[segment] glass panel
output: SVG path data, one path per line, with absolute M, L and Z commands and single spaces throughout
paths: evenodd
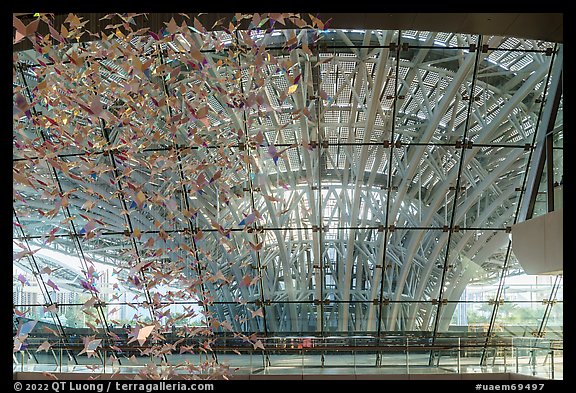
M 247 232 L 233 232 L 226 236 L 213 231 L 195 245 L 200 249 L 198 266 L 200 267 L 202 288 L 197 288 L 196 292 L 200 295 L 203 287 L 210 304 L 210 298 L 217 302 L 224 302 L 228 304 L 215 306 L 219 316 L 236 325 L 243 324 L 242 319 L 249 319 L 253 329 L 257 330 L 263 322 L 252 318 L 250 310 L 256 312 L 258 307 L 254 308 L 253 302 L 260 301 L 267 296 L 267 288 L 264 288 L 264 293 L 261 292 L 259 266 L 262 267 L 262 261 L 259 262 L 256 253 L 245 247 Z M 241 303 L 248 302 L 253 303 L 248 307 Z M 192 276 L 198 277 L 195 271 Z M 232 322 L 233 317 L 236 322 Z
M 267 307 L 267 312 L 270 316 L 270 334 L 280 334 L 297 335 L 301 332 L 313 332 L 320 331 L 321 327 L 321 322 L 319 312 L 321 307 L 311 302 L 272 302 L 270 307 Z
M 351 302 L 343 302 L 339 303 L 333 302 L 322 307 L 325 313 L 324 328 L 326 332 L 345 332 L 350 335 L 360 335 L 369 332 L 375 333 L 377 329 L 377 316 L 379 311 L 379 307 L 371 302 L 359 300 L 354 300 Z M 357 299 L 357 296 L 352 297 Z
M 558 302 L 551 307 L 548 317 L 545 330 L 545 337 L 553 339 L 563 339 L 563 309 L 564 307 L 563 302 Z
M 478 36 L 469 34 L 459 33 L 431 32 L 425 31 L 402 30 L 402 42 L 408 42 L 412 48 L 412 46 L 428 46 L 432 45 L 439 48 L 452 47 L 466 47 L 472 44 L 477 44 Z
M 356 296 L 360 299 L 369 299 L 376 293 L 371 286 L 373 281 L 376 265 L 381 265 L 381 261 L 376 260 L 379 250 L 383 244 L 383 233 L 373 229 L 358 228 L 360 229 L 351 229 L 329 230 L 324 236 L 324 280 L 325 298 L 344 301 L 353 300 L 352 296 Z
M 211 328 L 215 331 L 220 332 L 229 332 L 231 326 L 234 332 L 242 332 L 246 334 L 259 333 L 264 333 L 264 314 L 268 320 L 270 317 L 267 312 L 268 308 L 265 311 L 262 306 L 253 302 L 246 304 L 238 304 L 229 302 L 227 303 L 220 303 L 209 306 L 209 313 L 218 322 Z M 220 326 L 222 323 L 227 327 Z
M 87 157 L 77 157 L 65 158 L 61 160 L 61 169 L 68 168 L 64 171 L 57 170 L 59 182 L 63 192 L 69 194 L 67 207 L 71 217 L 74 217 L 72 223 L 77 233 L 90 238 L 102 232 L 122 232 L 127 227 L 121 203 L 117 196 L 117 186 L 114 181 L 115 173 L 109 163 L 109 158 L 101 155 Z
M 27 236 L 46 236 L 64 234 L 67 230 L 66 217 L 60 207 L 68 204 L 69 198 L 58 197 L 58 185 L 53 179 L 52 168 L 42 161 L 19 161 L 14 163 L 14 188 L 15 198 L 13 206 L 20 227 Z M 38 187 L 46 192 L 39 192 Z M 22 234 L 19 229 L 18 235 Z
M 456 183 L 461 151 L 452 146 L 409 146 L 393 150 L 398 154 L 403 154 L 398 165 L 398 180 L 394 182 L 393 191 L 391 195 L 390 215 L 396 217 L 395 225 L 399 227 L 433 227 L 440 228 L 451 223 Z M 420 162 L 418 166 L 413 166 L 416 162 Z M 406 162 L 411 163 L 407 168 Z
M 352 169 L 349 167 L 337 168 L 338 162 L 327 163 L 328 168 L 326 175 L 322 175 L 322 212 L 323 224 L 333 228 L 384 225 L 386 208 L 386 175 L 383 173 L 388 171 L 387 166 L 378 164 L 374 160 L 380 149 L 381 159 L 386 157 L 387 151 L 377 146 L 371 146 L 366 148 L 369 152 L 369 161 L 365 167 Z M 333 158 L 331 150 L 338 149 L 331 145 L 326 155 L 329 162 Z M 362 175 L 357 177 L 349 177 L 346 173 L 350 170 L 353 174 L 361 169 Z M 358 165 L 359 156 L 353 155 L 350 159 L 354 166 Z M 341 176 L 348 180 L 346 187 L 339 184 Z M 359 150 L 363 150 L 358 146 L 354 147 Z M 374 166 L 379 165 L 382 167 L 378 169 Z
M 545 56 L 546 50 L 554 48 L 554 43 L 541 41 L 530 40 L 512 37 L 490 36 L 485 36 L 484 43 L 488 45 L 490 50 L 489 60 L 494 64 L 501 64 L 503 69 L 515 71 L 525 68 L 530 68 L 531 63 L 542 60 Z M 526 53 L 526 49 L 531 51 Z
M 480 336 L 485 336 L 489 328 L 491 318 L 494 308 L 494 304 L 491 302 L 479 300 L 478 301 L 472 302 L 462 303 L 461 310 L 459 310 L 465 322 L 467 328 L 467 332 Z M 489 294 L 482 292 L 480 296 L 484 297 Z
M 509 336 L 519 336 L 523 337 L 535 334 L 539 331 L 540 324 L 544 315 L 545 307 L 541 302 L 521 302 L 507 301 L 498 307 L 498 311 L 495 323 L 494 331 L 498 334 Z
M 530 152 L 521 148 L 481 147 L 474 147 L 465 151 L 465 160 L 467 164 L 463 170 L 458 194 L 457 209 L 454 224 L 464 228 L 504 228 L 513 224 L 521 193 L 521 189 L 527 167 Z
M 505 300 L 516 301 L 543 302 L 541 301 L 549 299 L 556 276 L 536 275 L 519 275 L 515 276 L 509 276 L 504 279 L 504 288 L 502 296 Z
M 504 280 L 502 298 L 504 303 L 499 306 L 498 313 L 496 320 L 497 331 L 502 331 L 507 335 L 520 336 L 529 335 L 539 332 L 546 307 L 545 302 L 549 301 L 556 276 L 548 276 L 517 274 L 509 274 Z M 515 272 L 517 267 L 518 262 L 515 258 L 511 258 L 510 269 L 511 273 Z
M 458 135 L 462 136 L 467 115 L 467 102 L 463 100 L 470 88 L 475 54 L 455 49 L 446 49 L 410 48 L 400 51 L 400 63 L 398 79 L 398 92 L 396 96 L 396 114 L 395 132 L 403 143 L 417 142 L 422 143 L 438 142 L 447 143 L 454 143 L 447 135 L 456 131 Z M 420 147 L 417 151 L 423 151 L 424 147 Z M 393 97 L 387 96 L 394 99 L 394 93 L 390 93 Z M 410 162 L 418 162 L 417 158 Z M 416 63 L 419 67 L 415 68 Z
M 417 253 L 412 260 L 405 266 L 408 271 L 403 293 L 415 300 L 427 300 L 438 299 L 441 294 L 443 299 L 447 296 L 445 281 L 442 289 L 441 287 L 442 277 L 446 260 L 448 232 L 429 231 L 424 238 L 425 246 L 416 247 L 410 246 L 417 249 Z M 453 267 L 450 267 L 450 263 L 446 263 L 447 269 L 444 280 L 449 279 L 453 274 Z M 414 232 L 415 234 L 422 231 Z
M 320 273 L 317 261 L 317 243 L 313 240 L 318 234 L 310 229 L 298 230 L 269 230 L 265 231 L 265 252 L 260 252 L 261 258 L 261 264 L 264 268 L 262 275 L 266 278 L 263 282 L 267 296 L 274 301 L 288 301 L 314 300 L 315 296 L 319 296 L 319 287 Z
M 311 150 L 301 147 L 275 147 L 274 156 L 278 158 L 276 165 L 269 151 L 271 147 L 258 149 L 257 161 L 261 163 L 257 173 L 253 171 L 251 175 L 253 193 L 245 192 L 246 200 L 243 210 L 245 216 L 251 212 L 252 197 L 253 197 L 255 210 L 260 214 L 257 221 L 259 225 L 272 228 L 276 228 L 289 226 L 297 228 L 306 225 L 316 225 L 318 201 L 317 197 L 318 159 L 316 148 Z

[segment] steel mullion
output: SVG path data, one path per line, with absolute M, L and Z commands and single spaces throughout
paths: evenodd
M 319 94 L 320 88 L 320 71 L 319 67 L 311 67 L 312 88 L 316 99 L 317 125 L 317 166 L 318 182 L 317 187 L 318 193 L 317 197 L 318 221 L 318 251 L 319 259 L 318 263 L 320 276 L 320 283 L 316 284 L 320 286 L 320 299 L 318 299 L 320 308 L 320 336 L 323 337 L 325 333 L 324 308 L 324 300 L 325 274 L 323 238 L 324 229 L 323 224 L 323 216 L 322 212 L 323 208 L 322 197 L 322 148 L 322 138 L 320 130 L 320 111 L 321 99 Z M 319 49 L 315 47 L 315 53 L 318 60 L 319 57 Z
M 553 150 L 552 148 L 553 144 L 553 133 L 547 133 L 545 140 L 546 166 L 546 179 L 547 183 L 546 186 L 547 208 L 547 212 L 549 213 L 554 211 L 554 201 L 555 197 L 554 182 L 554 173 Z
M 260 251 L 255 251 L 257 265 L 257 269 L 260 280 L 258 280 L 260 292 L 260 300 L 262 304 L 264 334 L 268 338 L 268 331 L 266 319 L 266 303 L 264 295 L 264 288 L 262 276 L 262 269 L 260 255 Z M 249 189 L 252 212 L 253 213 L 255 209 L 255 204 L 253 184 L 250 174 L 251 174 L 251 166 L 250 161 L 246 162 L 247 177 Z M 250 147 L 248 144 L 248 137 L 247 118 L 246 111 L 243 111 L 243 122 L 240 124 L 244 127 L 245 143 L 244 142 L 246 155 L 250 156 Z M 255 223 L 253 226 L 256 242 L 259 243 L 258 231 Z M 239 52 L 237 56 L 238 66 L 241 72 L 241 56 Z M 245 89 L 242 76 L 240 78 L 240 88 L 243 93 Z M 235 36 L 236 44 L 240 46 L 240 41 L 238 35 L 238 31 L 235 31 Z
M 139 263 L 141 259 L 138 247 L 136 241 L 132 235 L 133 233 L 133 227 L 126 202 L 124 198 L 124 194 L 119 173 L 114 157 L 112 143 L 109 132 L 107 130 L 105 121 L 100 118 L 100 124 L 102 133 L 110 150 L 104 151 L 104 155 L 108 155 L 114 171 L 116 179 L 116 189 L 119 191 L 118 198 L 124 210 L 125 221 L 128 226 L 130 234 L 130 241 L 136 257 L 137 263 Z M 156 320 L 154 303 L 148 289 L 145 284 L 143 286 L 143 292 L 148 304 L 147 308 L 152 321 Z M 139 273 L 144 283 L 146 283 L 146 277 L 142 268 Z M 163 358 L 167 362 L 166 354 L 163 354 Z M 119 364 L 121 364 L 119 359 L 118 357 Z
M 391 135 L 390 138 L 391 143 L 389 145 L 390 150 L 388 160 L 388 171 L 386 191 L 385 225 L 384 224 L 383 241 L 383 251 L 382 258 L 380 287 L 378 303 L 379 308 L 378 313 L 377 335 L 378 339 L 378 346 L 380 343 L 380 339 L 382 332 L 382 327 L 384 296 L 384 284 L 386 276 L 386 266 L 388 246 L 388 241 L 390 202 L 390 198 L 392 187 L 392 168 L 394 144 L 396 124 L 397 102 L 398 98 L 396 96 L 393 102 Z M 394 95 L 398 92 L 399 81 L 400 55 L 401 30 L 398 30 L 398 45 L 396 45 L 396 65 L 394 83 Z
M 78 248 L 77 251 L 79 255 L 80 262 L 84 264 L 85 274 L 88 272 L 88 267 L 77 233 L 73 220 L 69 220 L 69 224 L 72 229 L 73 237 Z M 96 310 L 100 313 L 102 318 L 101 322 L 102 328 L 106 330 L 106 332 L 111 332 L 107 322 L 104 311 L 102 309 L 102 303 L 99 297 L 91 287 L 89 290 L 93 297 L 95 297 L 100 301 L 95 306 Z M 47 163 L 47 165 L 51 171 L 58 188 L 60 194 L 63 195 L 63 190 L 55 168 Z M 21 68 L 19 68 L 20 75 L 22 79 L 30 102 L 33 102 L 32 95 L 25 77 Z M 62 210 L 67 219 L 72 217 L 67 206 L 63 206 Z M 45 143 L 46 139 L 43 131 L 40 128 L 39 133 L 41 138 Z M 35 106 L 31 108 L 34 116 L 38 116 Z M 110 338 L 104 335 L 105 340 L 110 340 Z M 35 128 L 38 130 L 39 126 Z
M 207 297 L 207 291 L 202 278 L 202 269 L 200 261 L 198 257 L 198 251 L 196 241 L 193 235 L 191 236 L 193 253 L 196 264 L 196 273 L 200 281 L 200 286 L 202 298 L 202 304 L 207 319 L 209 315 L 209 309 L 206 301 Z M 183 195 L 183 201 L 186 209 L 190 212 L 190 207 L 188 193 L 184 182 L 185 178 L 181 160 L 180 149 L 177 144 L 176 139 L 173 142 L 173 148 L 176 150 L 178 166 L 178 170 L 181 186 L 181 191 Z M 192 222 L 191 218 L 188 218 L 188 227 L 192 234 L 195 234 L 197 229 Z M 158 45 L 157 49 L 159 53 L 160 62 L 163 66 L 165 64 L 163 54 L 162 48 Z M 165 94 L 168 99 L 170 96 L 169 91 L 164 79 L 162 77 L 162 82 Z M 170 117 L 173 117 L 172 107 L 167 103 Z M 214 359 L 218 362 L 217 358 Z
M 434 345 L 438 331 L 438 327 L 440 320 L 440 316 L 442 304 L 443 289 L 446 278 L 448 259 L 450 252 L 450 242 L 452 237 L 456 210 L 457 206 L 463 167 L 464 167 L 464 158 L 466 150 L 466 138 L 468 134 L 470 119 L 472 112 L 472 106 L 473 100 L 469 100 L 468 104 L 466 120 L 464 126 L 463 141 L 461 149 L 458 171 L 454 193 L 448 236 L 446 243 L 446 251 L 444 259 L 442 272 L 439 289 L 438 300 L 438 305 L 436 310 L 433 333 L 432 340 L 432 344 Z M 476 57 L 472 74 L 472 82 L 470 88 L 470 96 L 474 96 L 474 92 L 477 78 L 480 55 L 481 51 L 476 51 Z M 430 356 L 429 365 L 433 365 L 434 355 L 431 351 Z M 477 42 L 482 42 L 482 35 L 479 35 Z
M 559 284 L 561 280 L 562 275 L 557 275 L 551 290 L 550 295 L 547 301 L 543 316 L 537 332 L 537 337 L 543 337 L 544 331 L 547 325 L 548 320 L 553 307 L 556 301 L 556 295 L 559 288 Z
M 126 213 L 124 214 L 126 223 L 130 234 L 130 242 L 136 255 L 136 264 L 140 263 L 141 259 L 140 253 L 136 241 L 132 235 L 134 232 L 132 223 L 128 212 L 129 212 L 126 202 L 123 196 L 124 195 L 123 188 L 121 184 L 121 181 L 115 160 L 112 152 L 110 150 L 109 155 L 117 181 L 116 180 L 117 189 L 119 192 L 118 198 L 123 208 Z M 152 298 L 146 285 L 143 285 L 143 292 L 149 306 L 148 310 L 153 321 L 155 318 L 155 310 Z M 104 120 L 101 120 L 101 125 L 102 131 L 107 143 L 111 148 L 111 143 L 108 132 L 106 130 Z M 146 277 L 144 271 L 140 269 L 139 273 L 144 283 L 146 282 Z M 164 354 L 164 357 L 166 361 L 166 355 Z
M 481 356 L 480 365 L 485 364 L 486 358 L 486 352 L 494 326 L 499 306 L 499 300 L 503 290 L 506 273 L 508 268 L 512 242 L 509 240 L 500 278 L 494 306 L 485 340 L 484 349 Z M 526 195 L 529 193 L 523 192 L 520 195 L 513 222 L 515 224 L 520 220 L 528 219 L 532 217 L 533 209 L 524 205 L 524 197 L 530 198 L 528 205 L 532 204 L 533 200 L 533 195 Z M 555 64 L 556 54 L 559 52 L 556 45 L 551 59 L 545 84 L 545 93 L 548 93 L 549 83 L 551 79 Z M 538 130 L 541 123 L 545 104 L 543 103 L 540 108 L 535 128 Z M 521 189 L 524 190 L 528 181 L 530 182 L 529 171 L 525 171 Z M 530 165 L 534 152 L 531 148 L 527 162 L 526 167 L 530 169 Z M 547 98 L 555 101 L 553 107 L 559 98 L 558 90 L 554 90 L 556 97 Z M 532 139 L 532 145 L 535 145 L 538 132 L 534 132 Z M 555 78 L 560 78 L 562 74 L 562 66 L 560 66 L 560 75 L 554 75 Z M 554 112 L 549 116 L 555 116 Z M 535 159 L 539 160 L 538 155 Z M 550 119 L 544 119 L 545 122 Z M 536 194 L 534 191 L 534 199 Z

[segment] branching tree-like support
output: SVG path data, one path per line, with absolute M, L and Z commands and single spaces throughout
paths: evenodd
M 171 244 L 190 243 L 195 231 L 201 229 L 205 236 L 194 245 L 195 257 L 185 271 L 190 278 L 221 272 L 227 277 L 226 285 L 202 279 L 202 292 L 214 298 L 208 308 L 237 331 L 310 332 L 446 331 L 458 301 L 470 280 L 501 270 L 508 229 L 515 219 L 522 183 L 542 98 L 546 96 L 550 58 L 544 51 L 518 52 L 515 63 L 504 66 L 483 51 L 477 37 L 458 36 L 453 49 L 434 46 L 439 34 L 431 33 L 421 41 L 397 31 L 371 31 L 348 33 L 341 31 L 326 33 L 347 50 L 319 46 L 314 51 L 296 50 L 287 55 L 278 50 L 277 58 L 290 61 L 303 81 L 295 92 L 280 100 L 280 93 L 288 83 L 286 76 L 268 72 L 262 103 L 276 109 L 264 118 L 254 110 L 242 112 L 225 105 L 226 83 L 211 85 L 211 100 L 229 120 L 225 126 L 243 130 L 245 137 L 230 151 L 230 155 L 251 154 L 255 161 L 236 174 L 246 186 L 230 185 L 240 197 L 223 203 L 216 187 L 206 187 L 201 195 L 191 197 L 187 188 L 187 160 L 210 160 L 217 146 L 189 150 L 176 138 L 173 146 L 152 148 L 144 154 L 178 154 L 179 168 L 167 172 L 164 184 L 144 184 L 143 191 L 148 195 L 168 189 L 174 181 L 182 185 L 176 198 L 182 207 L 203 211 L 187 222 L 164 230 L 170 237 L 163 246 L 142 247 L 157 230 L 154 223 L 164 221 L 167 212 L 156 208 L 132 213 L 124 219 L 122 198 L 111 198 L 85 215 L 106 222 L 107 230 L 96 240 L 82 245 L 84 254 L 101 263 L 126 267 L 131 248 L 141 262 L 151 258 L 155 249 L 165 248 L 164 260 L 176 260 L 178 253 L 170 251 Z M 254 226 L 229 228 L 233 253 L 223 245 L 211 221 L 238 223 L 255 210 L 263 217 Z M 37 216 L 17 214 L 30 244 L 40 244 L 50 225 Z M 123 195 L 117 169 L 104 173 L 92 187 L 93 193 Z M 55 242 L 43 247 L 72 254 L 74 235 L 58 230 Z M 240 53 L 242 91 L 249 92 L 257 81 L 248 74 L 253 64 Z M 68 203 L 72 215 L 94 197 L 80 189 Z M 128 226 L 141 228 L 142 238 L 123 243 L 112 240 L 122 235 Z M 228 72 L 225 66 L 218 66 L 218 54 L 204 54 L 214 76 Z M 253 318 L 243 322 L 235 316 L 246 316 L 263 306 L 264 324 Z M 52 207 L 30 195 L 26 208 L 48 210 Z M 58 179 L 64 192 L 78 186 L 69 176 Z M 270 145 L 287 150 L 274 160 L 265 153 Z M 144 181 L 151 168 L 135 168 L 132 178 Z M 114 163 L 114 154 L 91 156 L 97 163 Z M 264 242 L 261 250 L 245 249 L 243 241 Z M 115 144 L 115 131 L 113 126 L 106 130 L 107 144 Z M 34 77 L 22 71 L 18 78 L 34 87 Z M 302 112 L 297 120 L 287 123 L 285 112 Z M 246 277 L 260 277 L 259 286 L 245 286 Z M 262 132 L 263 143 L 254 147 L 249 139 Z M 45 261 L 72 272 L 64 263 L 45 257 Z M 30 265 L 23 260 L 15 263 L 30 272 Z M 79 281 L 70 277 L 68 288 L 78 287 Z M 281 40 L 266 35 L 266 46 Z M 166 97 L 171 97 L 171 86 L 165 85 Z M 168 55 L 157 63 L 173 61 Z M 499 46 L 493 37 L 488 45 Z M 152 302 L 152 293 L 146 293 L 147 301 Z M 83 159 L 80 154 L 67 160 Z

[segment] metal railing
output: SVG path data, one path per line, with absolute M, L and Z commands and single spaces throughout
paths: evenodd
M 511 372 L 551 379 L 563 379 L 563 341 L 534 337 L 491 338 L 487 346 L 484 337 L 437 337 L 433 343 L 431 337 L 394 336 L 377 338 L 373 337 L 271 337 L 262 339 L 264 350 L 231 338 L 218 338 L 212 345 L 213 352 L 194 351 L 180 354 L 178 349 L 166 355 L 170 365 L 182 364 L 187 361 L 193 364 L 212 362 L 228 365 L 233 374 L 318 374 L 330 369 L 337 369 L 340 374 L 365 374 L 388 373 L 404 374 L 419 373 L 493 373 Z M 143 355 L 150 346 L 120 346 L 116 349 L 101 346 L 90 357 L 78 354 L 84 346 L 80 344 L 53 344 L 48 351 L 36 351 L 45 339 L 30 337 L 25 349 L 15 353 L 13 357 L 13 370 L 47 372 L 137 373 L 150 362 L 160 364 L 161 359 Z M 70 357 L 67 350 L 76 354 L 77 365 Z M 486 356 L 481 364 L 482 353 L 486 347 Z

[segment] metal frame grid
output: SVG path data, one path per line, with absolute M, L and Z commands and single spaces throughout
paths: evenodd
M 308 47 L 313 31 L 284 29 L 266 33 L 239 31 L 233 36 L 222 32 L 224 50 L 202 50 L 202 56 L 222 81 L 211 86 L 207 121 L 220 132 L 219 144 L 189 144 L 190 134 L 176 128 L 170 145 L 165 138 L 131 152 L 134 162 L 125 161 L 125 150 L 131 148 L 116 124 L 91 124 L 95 147 L 83 150 L 61 142 L 51 128 L 29 122 L 23 127 L 15 127 L 13 160 L 16 173 L 34 172 L 61 195 L 70 195 L 67 204 L 57 204 L 54 195 L 35 195 L 29 185 L 15 182 L 14 225 L 15 253 L 41 248 L 73 256 L 81 264 L 77 267 L 41 252 L 14 260 L 15 271 L 33 274 L 44 298 L 38 305 L 49 307 L 57 303 L 42 268 L 52 268 L 51 278 L 65 291 L 89 291 L 97 300 L 97 337 L 108 340 L 111 323 L 107 307 L 145 307 L 150 318 L 161 323 L 166 307 L 200 305 L 207 321 L 214 319 L 228 324 L 232 331 L 270 336 L 295 334 L 325 336 L 334 334 L 384 336 L 394 333 L 420 332 L 433 338 L 450 332 L 451 319 L 459 304 L 493 304 L 485 334 L 487 347 L 497 325 L 499 306 L 515 300 L 505 298 L 505 281 L 522 272 L 510 251 L 510 226 L 531 216 L 546 152 L 541 148 L 543 135 L 562 136 L 561 94 L 562 46 L 516 38 L 412 31 L 325 30 L 315 44 Z M 154 44 L 152 39 L 138 41 L 143 48 L 141 61 L 157 69 L 183 67 L 178 77 L 156 77 L 168 103 L 154 130 L 168 133 L 170 117 L 182 116 L 198 82 L 191 71 L 184 72 L 185 56 L 192 44 L 183 38 L 177 44 Z M 213 154 L 224 149 L 232 161 L 242 159 L 242 168 L 230 177 L 227 196 L 216 186 L 193 191 L 195 166 L 223 156 Z M 136 300 L 127 302 L 82 285 L 94 279 L 90 270 L 95 262 L 125 279 L 135 267 L 152 262 L 138 271 L 141 282 L 121 290 L 134 292 Z M 172 286 L 195 280 L 197 299 L 163 301 L 160 292 L 147 283 L 174 269 L 184 277 Z M 23 87 L 29 104 L 38 88 L 34 70 L 42 66 L 33 51 L 15 53 L 15 87 Z M 103 84 L 120 83 L 125 77 L 120 60 L 92 59 L 86 65 L 94 63 Z M 546 307 L 533 334 L 543 336 L 552 306 L 562 303 L 560 276 L 546 290 Z M 164 197 L 167 202 L 135 211 L 126 191 L 141 182 L 144 194 Z M 461 298 L 468 284 L 498 283 L 494 299 L 468 300 Z M 31 156 L 17 146 L 25 137 L 54 148 L 50 160 Z M 258 104 L 248 108 L 231 107 L 230 90 L 248 95 L 260 83 Z M 249 50 L 257 41 L 278 63 L 263 62 Z M 61 323 L 58 312 L 48 312 L 65 343 L 70 328 Z M 92 219 L 103 224 L 92 238 L 83 227 Z M 284 94 L 297 75 L 301 80 L 295 93 Z M 255 212 L 261 218 L 248 225 L 237 224 Z M 108 109 L 125 104 L 106 100 L 106 91 L 100 91 Z M 35 115 L 51 113 L 37 104 L 30 107 Z M 72 53 L 99 44 L 70 45 Z M 83 301 L 57 304 L 61 307 L 83 307 Z M 161 167 L 166 156 L 178 165 Z M 34 306 L 20 301 L 13 305 L 19 309 Z M 132 120 L 145 128 L 149 119 Z M 81 172 L 88 163 L 95 171 Z M 266 106 L 272 110 L 264 113 L 258 108 Z M 216 324 L 215 332 L 228 330 Z M 52 218 L 44 217 L 57 206 Z

